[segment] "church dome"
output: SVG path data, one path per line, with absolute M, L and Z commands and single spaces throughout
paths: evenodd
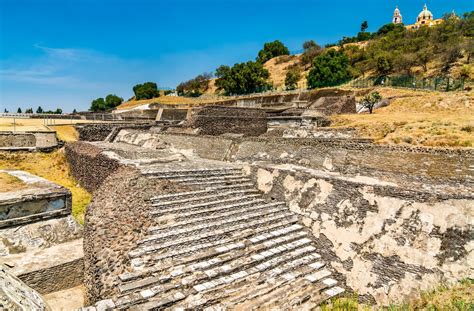
M 425 5 L 423 10 L 418 16 L 418 20 L 429 20 L 433 19 L 433 14 L 428 10 L 426 5 Z

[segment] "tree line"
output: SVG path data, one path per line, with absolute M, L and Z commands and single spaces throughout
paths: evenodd
M 55 109 L 57 110 L 49 110 L 45 111 L 41 106 L 38 106 L 38 107 L 34 113 L 33 108 L 28 108 L 23 112 L 21 108 L 19 106 L 16 112 L 17 113 L 34 114 L 32 113 L 41 114 L 63 114 L 63 110 L 60 108 Z M 5 107 L 4 112 L 5 113 L 9 113 L 9 112 Z M 74 109 L 73 113 L 76 113 L 76 109 Z
M 309 69 L 307 77 L 307 87 L 311 89 L 320 87 L 337 86 L 359 77 L 369 75 L 384 76 L 393 74 L 413 76 L 415 67 L 422 68 L 422 75 L 428 75 L 429 63 L 441 63 L 440 71 L 430 74 L 443 75 L 450 75 L 454 65 L 463 61 L 464 65 L 459 72 L 460 78 L 468 78 L 472 71 L 472 61 L 474 53 L 474 12 L 469 12 L 458 18 L 448 13 L 443 17 L 444 23 L 431 27 L 421 27 L 417 29 L 408 29 L 402 24 L 385 24 L 375 32 L 368 32 L 368 21 L 363 21 L 360 26 L 360 30 L 355 37 L 344 37 L 336 44 L 329 44 L 323 48 L 312 40 L 304 42 L 302 55 L 297 63 L 288 67 L 285 79 L 286 89 L 295 89 L 302 78 L 302 72 Z M 210 74 L 200 75 L 179 85 L 179 95 L 188 96 L 198 96 L 207 90 L 211 77 L 216 76 L 215 86 L 225 95 L 238 95 L 264 91 L 272 88 L 269 78 L 269 73 L 263 65 L 274 57 L 291 54 L 288 49 L 280 40 L 264 43 L 255 60 L 236 64 L 232 66 L 222 65 L 217 68 L 214 75 Z M 367 41 L 365 46 L 354 44 Z

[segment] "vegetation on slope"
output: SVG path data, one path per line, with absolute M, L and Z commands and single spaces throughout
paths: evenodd
M 42 153 L 18 152 L 14 153 L 4 152 L 0 152 L 0 169 L 17 169 L 26 171 L 56 183 L 69 189 L 72 194 L 72 215 L 81 223 L 83 223 L 85 210 L 91 199 L 91 194 L 78 185 L 70 173 L 68 165 L 63 150 L 59 150 L 49 153 Z
M 465 279 L 454 285 L 442 285 L 430 291 L 423 291 L 418 298 L 406 302 L 402 304 L 393 304 L 379 309 L 383 310 L 398 311 L 421 310 L 442 310 L 465 311 L 469 311 L 474 310 L 474 281 L 471 279 Z M 369 310 L 374 310 L 373 307 L 358 303 L 357 297 L 346 297 L 336 299 L 330 302 L 324 304 L 319 308 L 323 311 L 346 311 Z
M 358 130 L 360 136 L 372 138 L 378 143 L 389 143 L 439 147 L 474 147 L 474 121 L 472 117 L 474 110 L 474 92 L 464 93 L 452 93 L 432 92 L 385 88 L 380 87 L 375 89 L 386 99 L 390 102 L 390 106 L 374 110 L 374 114 L 348 114 L 331 116 L 333 127 L 352 127 Z M 364 97 L 363 91 L 359 91 L 358 101 Z

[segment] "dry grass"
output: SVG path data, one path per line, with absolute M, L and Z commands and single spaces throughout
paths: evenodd
M 23 119 L 16 118 L 14 127 L 14 118 L 6 118 L 0 117 L 0 131 L 13 131 L 15 127 L 15 129 L 20 132 L 29 131 L 51 131 L 50 127 L 54 126 L 65 125 L 69 125 L 87 123 L 96 123 L 91 120 L 78 120 L 60 119 L 50 120 L 55 123 L 49 127 L 44 125 L 44 119 L 31 119 L 27 118 Z
M 124 110 L 134 108 L 139 106 L 148 104 L 157 103 L 165 105 L 173 105 L 182 104 L 184 105 L 201 103 L 204 101 L 196 98 L 176 96 L 161 96 L 156 98 L 151 99 L 139 100 L 131 100 L 123 103 L 117 107 L 117 110 Z
M 443 310 L 470 311 L 474 310 L 474 281 L 471 279 L 465 279 L 452 286 L 442 285 L 433 290 L 421 293 L 419 297 L 403 304 L 393 304 L 387 307 L 380 307 L 378 308 L 361 304 L 359 304 L 356 297 L 345 297 L 336 299 L 329 303 L 322 305 L 320 309 L 323 311 L 340 311 L 373 310 L 405 311 L 418 310 Z
M 83 223 L 85 209 L 91 199 L 91 195 L 86 190 L 79 186 L 70 173 L 68 165 L 64 154 L 64 150 L 60 150 L 49 153 L 36 153 L 20 152 L 12 153 L 4 152 L 0 153 L 0 169 L 17 169 L 26 171 L 61 185 L 69 189 L 72 193 L 72 215 L 81 223 Z
M 62 125 L 60 126 L 56 126 L 50 127 L 54 130 L 55 130 L 57 135 L 60 140 L 67 142 L 76 141 L 79 139 L 79 135 L 74 126 L 70 125 Z
M 24 182 L 20 179 L 7 173 L 1 172 L 0 173 L 0 193 L 23 189 L 27 187 Z
M 416 145 L 435 147 L 474 147 L 474 92 L 458 92 L 446 93 L 430 92 L 385 88 L 376 89 L 385 98 L 389 98 L 391 103 L 388 107 L 375 110 L 373 114 L 361 114 L 337 115 L 332 117 L 334 127 L 355 127 L 361 136 L 372 138 L 378 143 L 391 144 L 389 143 Z

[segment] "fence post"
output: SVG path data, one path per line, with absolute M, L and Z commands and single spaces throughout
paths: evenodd
M 449 87 L 450 79 L 451 78 L 447 77 L 447 82 L 446 91 L 448 92 L 449 91 Z

